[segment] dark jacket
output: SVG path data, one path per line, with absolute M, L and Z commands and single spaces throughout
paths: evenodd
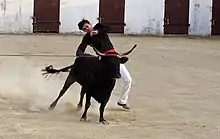
M 94 35 L 95 36 L 90 36 L 90 34 L 88 33 L 84 35 L 82 41 L 79 46 L 76 52 L 77 57 L 78 56 L 84 54 L 85 50 L 87 46 L 87 45 L 91 45 L 95 47 L 98 50 L 103 53 L 108 50 L 111 49 L 113 49 L 113 45 L 110 40 L 108 34 L 107 34 L 110 28 L 109 27 L 99 23 L 97 23 L 93 28 L 95 29 L 93 30 L 98 30 L 98 34 Z

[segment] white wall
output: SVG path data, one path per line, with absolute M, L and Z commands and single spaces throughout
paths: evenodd
M 190 26 L 189 31 L 189 35 L 200 35 L 204 36 L 211 35 L 211 21 L 210 21 L 212 18 L 212 0 L 191 0 L 190 3 L 190 9 L 189 20 Z
M 125 0 L 125 21 L 126 25 L 124 34 L 138 34 L 159 35 L 163 35 L 164 13 L 164 0 Z M 32 20 L 30 17 L 33 13 L 33 6 L 34 0 L 0 0 L 0 33 L 25 33 L 27 32 L 32 33 Z M 96 19 L 99 15 L 99 0 L 60 0 L 61 3 L 60 8 L 60 19 L 61 23 L 60 30 L 61 33 L 78 33 L 80 32 L 76 24 L 83 18 L 88 18 L 93 24 L 97 23 L 97 19 Z M 189 34 L 192 35 L 202 35 L 202 36 L 211 34 L 211 29 L 212 5 L 212 0 L 190 0 L 190 4 L 189 25 L 190 23 Z
M 164 4 L 164 0 L 126 0 L 125 3 L 125 21 L 126 25 L 125 30 L 125 34 L 142 34 L 157 35 L 161 35 L 163 34 L 163 30 Z
M 0 0 L 0 33 L 19 33 L 32 32 L 32 19 L 30 19 L 30 15 L 31 17 L 33 13 L 33 0 Z
M 70 33 L 74 32 L 76 33 L 80 32 L 77 25 L 79 21 L 83 18 L 89 19 L 93 24 L 97 23 L 97 18 L 99 15 L 99 0 L 61 0 L 60 15 L 60 19 L 61 23 L 60 30 L 61 33 Z
M 125 22 L 127 25 L 125 28 L 125 34 L 140 34 L 159 35 L 163 35 L 164 13 L 164 4 L 165 0 L 126 0 L 125 13 Z M 190 0 L 189 21 L 190 26 L 189 31 L 189 35 L 199 35 L 206 36 L 211 34 L 211 22 L 210 22 L 212 15 L 212 0 Z

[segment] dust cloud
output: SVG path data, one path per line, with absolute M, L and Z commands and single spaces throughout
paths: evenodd
M 46 79 L 42 76 L 41 71 L 43 67 L 41 66 L 36 66 L 36 62 L 23 58 L 5 58 L 0 65 L 0 93 L 2 97 L 6 98 L 14 103 L 14 104 L 18 105 L 22 104 L 26 104 L 26 109 L 33 111 L 38 111 L 47 110 L 50 104 L 57 96 L 64 83 L 67 74 L 56 75 Z M 67 92 L 59 103 L 70 103 L 74 104 L 74 100 L 77 101 L 79 96 L 80 87 L 78 85 L 74 85 L 71 89 L 76 91 L 72 92 Z M 64 78 L 61 80 L 58 78 Z
M 47 111 L 49 106 L 55 99 L 58 96 L 59 92 L 62 88 L 68 73 L 62 73 L 58 75 L 54 75 L 49 78 L 44 78 L 41 71 L 43 67 L 42 65 L 38 65 L 32 60 L 22 57 L 17 58 L 7 58 L 1 59 L 0 68 L 0 92 L 1 98 L 7 99 L 10 103 L 14 107 L 21 110 L 32 111 L 32 112 Z M 63 97 L 60 100 L 54 110 L 58 112 L 68 111 L 71 110 L 76 109 L 76 106 L 79 100 L 80 91 L 81 87 L 78 83 L 74 83 L 67 91 Z M 115 106 L 117 102 L 118 97 L 114 89 L 110 100 L 107 107 Z M 92 97 L 91 101 L 92 105 L 89 111 L 93 113 L 97 113 L 99 105 Z M 85 103 L 85 97 L 84 100 Z

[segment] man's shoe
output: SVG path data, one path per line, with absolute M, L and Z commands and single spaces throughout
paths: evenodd
M 126 104 L 122 104 L 118 102 L 117 104 L 120 106 L 121 106 L 125 109 L 130 109 Z

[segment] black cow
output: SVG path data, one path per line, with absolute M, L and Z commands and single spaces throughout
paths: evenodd
M 47 67 L 43 70 L 45 75 L 52 74 L 63 72 L 69 72 L 69 74 L 66 80 L 64 85 L 55 101 L 50 105 L 49 110 L 53 110 L 57 104 L 57 103 L 71 85 L 75 82 L 79 83 L 82 87 L 84 92 L 86 92 L 86 98 L 85 109 L 81 119 L 85 121 L 87 118 L 87 111 L 91 105 L 90 100 L 92 96 L 98 103 L 101 103 L 99 110 L 100 112 L 99 122 L 104 124 L 107 122 L 106 121 L 103 116 L 105 107 L 111 95 L 111 93 L 115 85 L 116 79 L 113 79 L 108 76 L 108 72 L 104 68 L 107 63 L 107 62 L 112 61 L 123 63 L 127 62 L 129 58 L 123 56 L 130 54 L 135 48 L 138 45 L 134 45 L 132 49 L 125 53 L 121 54 L 105 54 L 101 53 L 95 48 L 93 48 L 98 56 L 95 56 L 87 54 L 80 56 L 78 56 L 75 60 L 75 62 L 71 65 L 61 69 L 55 69 L 51 66 L 53 65 Z

